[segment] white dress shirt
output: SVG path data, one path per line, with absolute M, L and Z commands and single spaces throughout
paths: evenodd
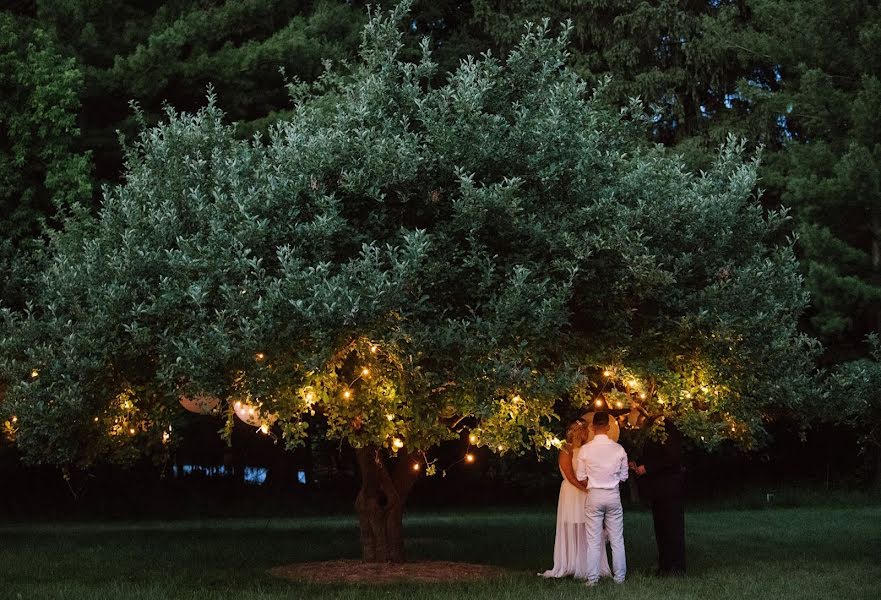
M 610 439 L 607 435 L 597 434 L 592 440 L 581 447 L 578 452 L 576 475 L 579 481 L 588 480 L 588 489 L 617 489 L 620 482 L 628 480 L 628 463 L 626 453 L 622 446 Z

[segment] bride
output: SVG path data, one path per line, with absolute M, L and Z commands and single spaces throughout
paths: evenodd
M 541 576 L 558 578 L 572 575 L 576 578 L 587 578 L 587 534 L 585 512 L 586 482 L 578 482 L 575 473 L 575 462 L 579 447 L 587 442 L 590 436 L 589 427 L 580 419 L 573 422 L 567 429 L 565 443 L 561 446 L 558 461 L 559 467 L 564 479 L 561 484 L 558 503 L 553 568 L 540 574 Z M 606 554 L 602 552 L 600 576 L 610 576 L 611 572 Z

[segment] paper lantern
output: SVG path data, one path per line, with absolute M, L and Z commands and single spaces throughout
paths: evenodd
M 608 437 L 612 440 L 617 442 L 619 440 L 620 432 L 620 428 L 617 420 L 610 415 L 609 418 L 609 426 Z M 594 415 L 593 411 L 583 414 L 581 418 L 587 425 L 588 431 L 588 436 L 584 443 L 591 441 L 595 434 L 593 429 L 592 420 Z
M 213 413 L 220 404 L 220 399 L 215 396 L 208 394 L 196 394 L 192 396 L 182 395 L 178 398 L 180 403 L 187 411 L 197 414 L 205 415 Z
M 273 424 L 277 419 L 277 415 L 271 414 L 265 414 L 260 410 L 259 406 L 240 400 L 236 400 L 233 404 L 234 411 L 237 417 L 245 423 L 256 427 L 260 427 L 266 424 Z

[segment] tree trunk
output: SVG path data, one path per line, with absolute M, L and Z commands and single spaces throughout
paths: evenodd
M 404 562 L 404 542 L 402 520 L 406 500 L 419 472 L 412 469 L 413 460 L 407 453 L 401 453 L 393 474 L 390 474 L 383 459 L 381 450 L 372 446 L 355 450 L 362 480 L 362 485 L 355 503 L 355 507 L 358 514 L 361 534 L 362 558 L 365 562 Z

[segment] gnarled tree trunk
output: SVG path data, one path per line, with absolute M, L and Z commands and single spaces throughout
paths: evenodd
M 365 562 L 404 562 L 404 544 L 402 520 L 406 500 L 419 473 L 411 467 L 415 462 L 409 454 L 401 452 L 393 473 L 389 473 L 380 449 L 374 446 L 356 449 L 356 454 L 362 480 L 362 485 L 354 505 L 359 516 L 362 548 L 362 557 Z

